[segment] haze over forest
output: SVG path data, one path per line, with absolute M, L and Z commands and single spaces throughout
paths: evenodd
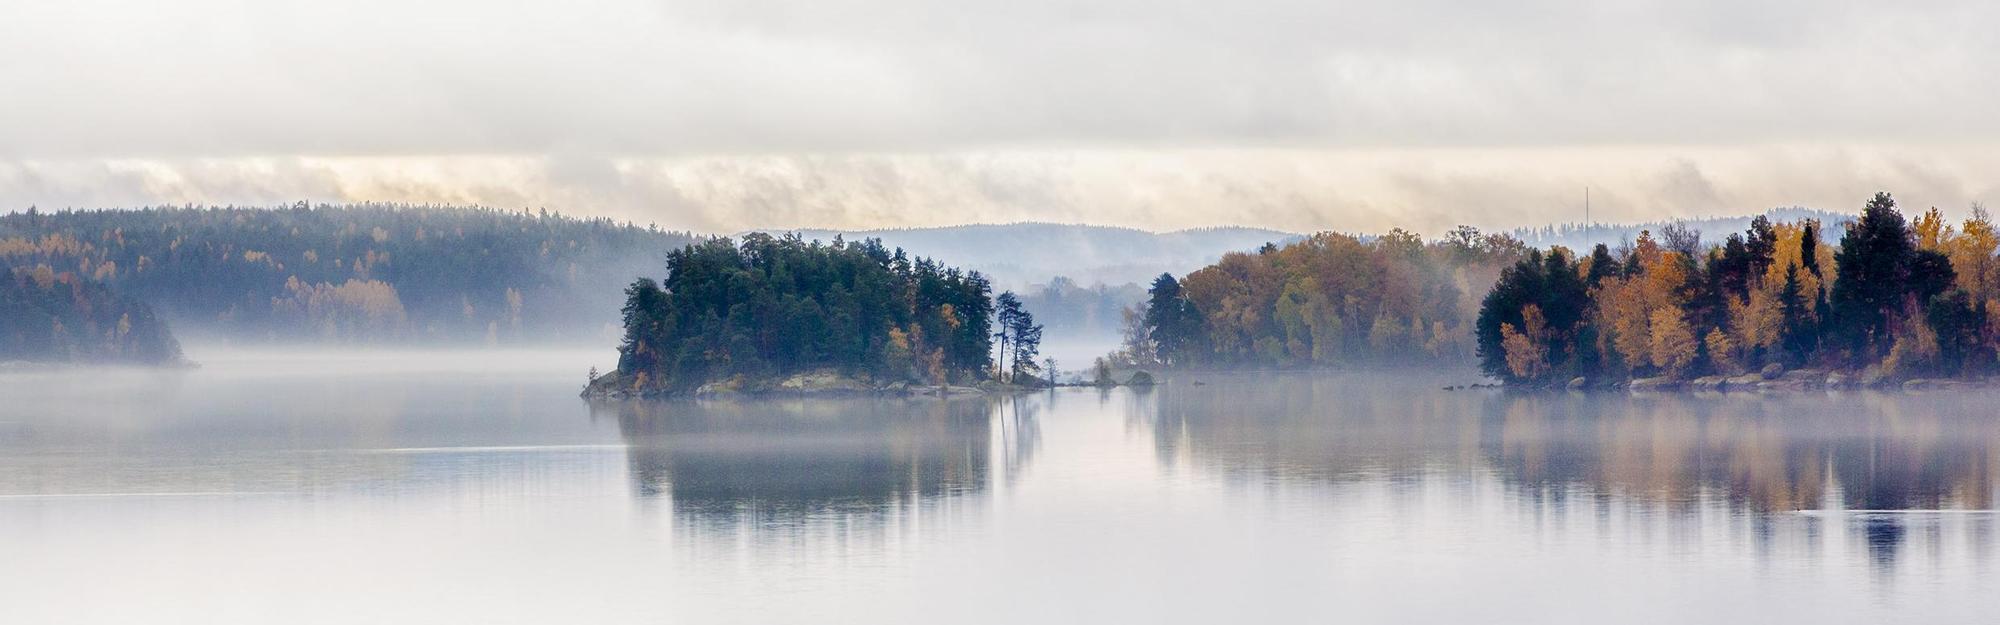
M 0 217 L 0 263 L 21 273 L 14 285 L 31 294 L 74 282 L 94 298 L 124 302 L 99 311 L 135 307 L 139 337 L 167 336 L 151 324 L 166 322 L 177 337 L 199 342 L 272 343 L 486 345 L 535 343 L 608 344 L 619 334 L 618 300 L 624 287 L 640 277 L 663 279 L 667 252 L 718 235 L 667 231 L 604 219 L 581 219 L 544 211 L 389 205 L 313 206 L 302 204 L 268 208 L 169 207 L 90 211 L 16 211 Z M 1257 228 L 1208 228 L 1169 232 L 1072 224 L 1021 223 L 846 231 L 773 229 L 768 232 L 826 242 L 879 240 L 887 247 L 984 274 L 996 293 L 1014 290 L 1047 333 L 1046 352 L 1078 365 L 1115 347 L 1133 312 L 1143 310 L 1147 284 L 1162 273 L 1181 276 L 1219 261 L 1225 254 L 1293 244 L 1305 235 Z M 1581 251 L 1596 243 L 1627 244 L 1644 231 L 1668 224 L 1599 224 L 1515 228 L 1505 234 L 1530 246 L 1564 245 Z M 54 334 L 97 333 L 120 324 L 119 314 L 98 320 L 74 317 Z M 104 356 L 138 349 L 123 340 L 74 342 L 69 351 Z M 1845 218 L 1839 213 L 1792 208 L 1768 212 L 1777 221 L 1816 219 L 1835 225 Z M 1747 215 L 1675 223 L 1698 231 L 1729 232 L 1750 221 Z M 1483 288 L 1489 276 L 1460 286 L 1467 296 Z M 179 351 L 162 347 L 148 359 L 177 359 Z M 1450 231 L 1429 235 L 1431 241 L 1464 234 Z M 1365 242 L 1383 233 L 1354 233 Z

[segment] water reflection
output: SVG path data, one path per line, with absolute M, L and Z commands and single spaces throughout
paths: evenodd
M 1420 374 L 1202 376 L 1148 389 L 1067 389 L 1003 399 L 579 403 L 571 362 L 521 371 L 379 373 L 371 367 L 267 367 L 209 367 L 174 378 L 0 378 L 0 554 L 0 622 L 216 621 L 206 595 L 263 601 L 234 621 L 386 620 L 413 613 L 444 622 L 935 622 L 942 613 L 967 622 L 1264 622 L 1327 614 L 1373 622 L 1730 622 L 1976 622 L 2000 607 L 2000 576 L 1994 576 L 1996 393 L 1743 396 L 1528 395 L 1438 390 L 1447 380 Z
M 1666 505 L 1687 505 L 1703 494 L 1719 494 L 1731 505 L 1760 513 L 1834 507 L 1853 510 L 1986 509 L 1994 505 L 2000 422 L 1989 407 L 2000 395 L 1986 393 L 1805 395 L 1761 397 L 1630 397 L 1618 394 L 1550 395 L 1439 391 L 1429 383 L 1371 376 L 1289 376 L 1251 385 L 1224 380 L 1202 386 L 1168 385 L 1152 397 L 1133 396 L 1137 415 L 1150 418 L 1158 457 L 1168 465 L 1185 462 L 1226 475 L 1331 480 L 1403 475 L 1424 470 L 1494 468 L 1513 488 L 1529 495 L 1581 487 L 1590 492 L 1634 497 Z
M 1984 509 L 1993 507 L 1996 443 L 2000 443 L 2000 424 L 1986 408 L 1994 396 L 1968 393 L 1915 396 L 1872 393 L 1751 398 L 1580 396 L 1495 396 L 1483 402 L 1482 449 L 1514 484 L 1531 492 L 1577 482 L 1591 489 L 1681 505 L 1705 493 L 1717 493 L 1732 505 L 1759 513 L 1813 509 L 1886 510 Z
M 1379 482 L 1413 491 L 1439 486 L 1476 489 L 1479 479 L 1497 479 L 1516 512 L 1539 526 L 1584 511 L 1602 531 L 1611 526 L 1632 528 L 1619 540 L 1697 543 L 1705 523 L 1767 551 L 1792 547 L 1804 553 L 1820 550 L 1828 540 L 1855 543 L 1882 573 L 1894 569 L 1898 554 L 1914 539 L 1935 552 L 1947 543 L 1981 558 L 1992 552 L 2000 422 L 1991 408 L 2000 394 L 1982 392 L 1628 397 L 1623 394 L 1517 394 L 1488 391 L 1443 392 L 1426 376 L 1296 376 L 1256 379 L 1212 375 L 1204 385 L 1170 384 L 1149 397 L 1133 396 L 1137 417 L 1149 422 L 1157 459 L 1167 468 L 1191 468 L 1234 483 L 1321 484 Z
M 677 520 L 696 526 L 783 526 L 825 517 L 888 519 L 938 500 L 981 494 L 987 487 L 993 462 L 992 439 L 997 422 L 1011 441 L 1017 441 L 1023 426 L 1013 419 L 995 421 L 996 402 L 981 399 L 955 400 L 822 399 L 816 400 L 672 401 L 607 402 L 591 406 L 595 418 L 614 418 L 626 446 L 632 491 L 640 498 L 669 498 Z M 1024 461 L 1009 455 L 1008 466 Z
M 326 495 L 490 492 L 498 487 L 533 492 L 591 488 L 573 478 L 595 471 L 599 456 L 618 453 L 617 437 L 579 427 L 579 409 L 566 384 L 535 371 L 485 370 L 405 375 L 395 372 L 396 357 L 388 355 L 312 367 L 286 366 L 305 357 L 216 360 L 199 370 L 159 372 L 128 369 L 0 374 L 0 497 L 320 496 Z M 533 480 L 490 480 L 493 475 L 532 476 Z

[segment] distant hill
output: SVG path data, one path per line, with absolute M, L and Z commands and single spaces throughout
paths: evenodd
M 1679 224 L 1702 233 L 1703 243 L 1720 243 L 1728 234 L 1745 232 L 1754 216 L 1765 215 L 1775 222 L 1792 222 L 1808 219 L 1817 219 L 1825 226 L 1820 233 L 1829 241 L 1837 240 L 1842 230 L 1835 225 L 1854 219 L 1853 214 L 1800 207 L 1782 207 L 1763 212 L 1736 216 L 1722 216 L 1634 223 L 1594 224 L 1586 227 L 1581 224 L 1562 224 L 1531 228 L 1518 228 L 1506 233 L 1534 247 L 1545 248 L 1552 245 L 1560 245 L 1579 251 L 1586 251 L 1599 242 L 1617 249 L 1621 242 L 1636 240 L 1641 231 L 1649 231 L 1657 236 L 1662 228 L 1671 224 Z
M 901 247 L 913 254 L 933 257 L 945 263 L 980 271 L 992 279 L 997 288 L 1023 290 L 1033 285 L 1046 283 L 1054 276 L 1065 276 L 1081 284 L 1143 284 L 1164 271 L 1180 275 L 1215 262 L 1226 252 L 1254 250 L 1266 243 L 1283 244 L 1303 238 L 1298 234 L 1249 227 L 1221 227 L 1159 232 L 1119 227 L 1044 223 L 976 224 L 972 225 L 910 229 L 849 230 L 806 229 L 802 230 L 762 229 L 771 233 L 796 232 L 808 239 L 831 240 L 836 234 L 847 240 L 879 238 L 889 247 Z

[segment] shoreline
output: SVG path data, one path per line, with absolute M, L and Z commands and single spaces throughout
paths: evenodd
M 862 397 L 941 398 L 1005 395 L 1038 391 L 1052 388 L 1046 385 L 1023 385 L 985 381 L 975 385 L 928 385 L 900 381 L 882 384 L 828 371 L 804 372 L 780 378 L 746 379 L 739 377 L 705 383 L 691 390 L 656 388 L 633 389 L 622 372 L 613 371 L 590 381 L 578 396 L 587 400 L 765 398 L 858 398 Z
M 1573 378 L 1566 383 L 1541 385 L 1473 384 L 1470 388 L 1501 388 L 1511 391 L 1619 391 L 1635 394 L 1702 393 L 1724 394 L 1733 393 L 1757 393 L 1774 394 L 1819 391 L 1894 391 L 1969 390 L 2000 387 L 2000 377 L 1958 378 L 1901 377 L 1884 374 L 1876 366 L 1856 372 L 1821 369 L 1803 369 L 1785 370 L 1771 366 L 1759 372 L 1733 375 L 1713 375 L 1688 378 L 1675 378 L 1664 376 L 1626 379 L 1605 383 L 1598 383 L 1582 377 Z

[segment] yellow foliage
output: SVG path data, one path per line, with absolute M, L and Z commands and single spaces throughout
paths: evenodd
M 1972 295 L 1974 302 L 2000 298 L 2000 261 L 1996 261 L 1995 254 L 2000 251 L 2000 234 L 1983 207 L 1975 205 L 1971 216 L 1963 223 L 1962 232 L 1945 243 L 1944 249 L 1956 273 L 1956 284 Z
M 1746 349 L 1771 347 L 1781 340 L 1785 322 L 1782 307 L 1776 295 L 1769 286 L 1751 291 L 1748 298 L 1730 298 L 1727 303 L 1728 321 L 1732 344 Z M 1782 290 L 1782 282 L 1776 287 Z
M 1762 287 L 1774 296 L 1782 289 L 1788 270 L 1792 267 L 1798 267 L 1796 276 L 1800 284 L 1800 290 L 1809 311 L 1817 304 L 1815 296 L 1822 284 L 1822 278 L 1811 271 L 1814 266 L 1821 268 L 1826 275 L 1831 276 L 1833 266 L 1832 245 L 1817 245 L 1816 257 L 1809 263 L 1802 259 L 1802 240 L 1805 226 L 1801 223 L 1781 223 L 1773 226 L 1774 237 L 1773 261 L 1763 277 Z
M 1939 209 L 1933 207 L 1912 221 L 1912 230 L 1916 237 L 1916 241 L 1919 249 L 1930 250 L 1941 250 L 1953 236 L 1953 229 L 1947 222 Z
M 1689 280 L 1684 256 L 1677 252 L 1670 252 L 1659 253 L 1651 263 L 1642 263 L 1642 269 L 1645 286 L 1642 296 L 1650 307 L 1681 306 L 1684 302 L 1683 290 Z
M 1538 306 L 1531 304 L 1522 309 L 1524 333 L 1511 324 L 1502 323 L 1502 345 L 1509 370 L 1516 376 L 1523 379 L 1539 379 L 1548 372 L 1547 348 L 1542 338 L 1547 326 L 1544 316 Z
M 29 274 L 32 280 L 36 283 L 37 287 L 44 290 L 49 289 L 55 280 L 55 273 L 48 265 L 37 265 Z
M 1678 253 L 1662 249 L 1643 231 L 1633 253 L 1639 256 L 1641 272 L 1637 277 L 1605 279 L 1594 294 L 1596 326 L 1609 329 L 1608 339 L 1600 348 L 1608 348 L 1625 362 L 1637 366 L 1658 360 L 1654 327 L 1661 311 L 1674 311 L 1676 319 L 1685 298 L 1685 288 L 1688 277 L 1684 257 Z
M 37 245 L 24 238 L 18 237 L 9 237 L 0 240 L 0 257 L 21 256 L 31 255 L 38 251 Z
M 1889 354 L 1882 362 L 1884 371 L 1892 374 L 1931 363 L 1939 354 L 1938 337 L 1919 311 L 1912 310 L 1904 316 L 1894 331 L 1894 341 Z
M 1711 358 L 1717 368 L 1726 373 L 1734 374 L 1741 373 L 1740 360 L 1736 351 L 1736 344 L 1719 329 L 1711 329 L 1704 340 Z
M 292 275 L 286 282 L 287 296 L 271 298 L 274 313 L 302 317 L 304 321 L 317 325 L 328 338 L 352 338 L 356 335 L 383 335 L 400 331 L 407 323 L 407 314 L 393 285 L 380 281 L 351 279 L 338 286 L 322 283 L 309 285 Z
M 1697 342 L 1692 330 L 1679 309 L 1674 306 L 1653 311 L 1651 318 L 1652 332 L 1650 346 L 1652 363 L 1670 375 L 1677 376 L 1693 363 L 1697 354 Z

